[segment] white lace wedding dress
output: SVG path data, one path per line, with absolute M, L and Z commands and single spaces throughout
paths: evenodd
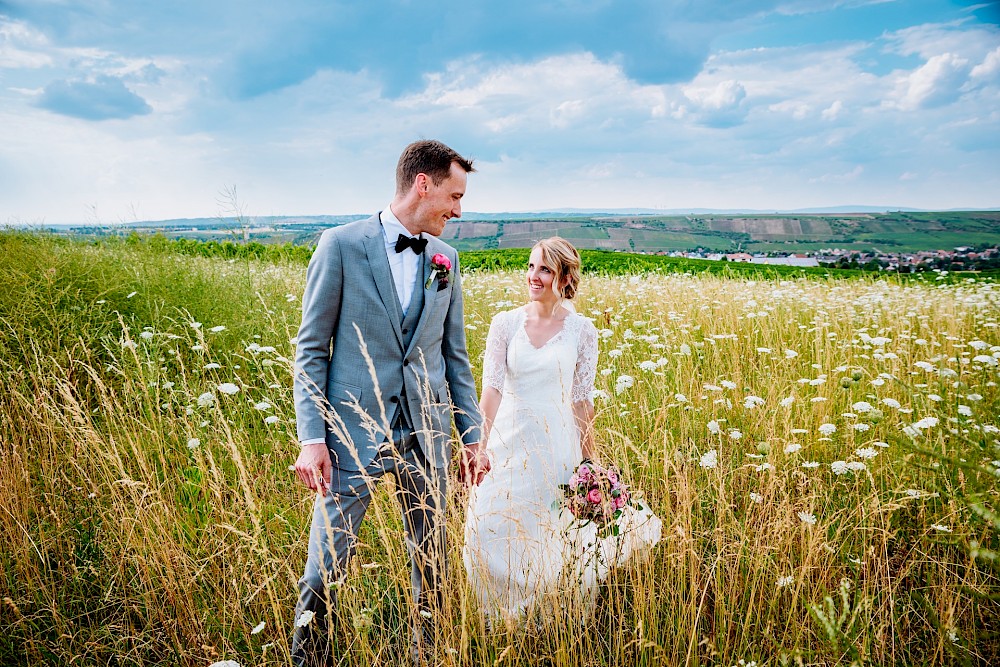
M 491 323 L 483 369 L 483 389 L 493 387 L 503 396 L 486 446 L 493 468 L 471 493 L 465 527 L 463 557 L 471 585 L 484 612 L 517 619 L 540 596 L 557 588 L 561 577 L 577 591 L 592 592 L 611 566 L 625 562 L 633 553 L 660 540 L 661 521 L 646 508 L 627 507 L 619 521 L 619 537 L 600 538 L 593 523 L 581 527 L 566 510 L 558 510 L 563 494 L 558 485 L 566 483 L 581 460 L 580 439 L 572 408 L 573 402 L 591 401 L 598 356 L 596 327 L 585 317 L 570 312 L 560 332 L 536 349 L 525 331 L 525 307 L 497 314 Z

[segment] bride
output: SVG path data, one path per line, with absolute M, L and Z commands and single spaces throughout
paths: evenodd
M 569 575 L 574 590 L 591 595 L 612 564 L 622 563 L 635 551 L 660 540 L 661 522 L 646 508 L 627 507 L 618 522 L 618 537 L 600 537 L 594 523 L 581 526 L 560 504 L 563 494 L 558 485 L 567 483 L 582 459 L 598 459 L 593 429 L 594 412 L 591 399 L 598 359 L 597 331 L 590 320 L 575 312 L 569 302 L 576 294 L 580 279 L 580 258 L 574 246 L 558 236 L 540 241 L 531 250 L 527 272 L 528 304 L 513 310 L 499 313 L 493 318 L 487 340 L 480 407 L 484 418 L 483 439 L 493 467 L 480 484 L 472 489 L 466 518 L 463 557 L 471 585 L 485 614 L 516 620 Z

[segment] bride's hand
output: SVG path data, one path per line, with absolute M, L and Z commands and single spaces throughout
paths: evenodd
M 492 467 L 483 442 L 462 447 L 459 474 L 459 480 L 468 486 L 474 486 L 479 484 Z

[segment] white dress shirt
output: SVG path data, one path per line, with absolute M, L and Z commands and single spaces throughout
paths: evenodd
M 420 265 L 420 257 L 409 248 L 398 254 L 395 250 L 395 246 L 399 233 L 408 236 L 412 236 L 392 212 L 391 207 L 387 205 L 381 212 L 380 219 L 384 235 L 385 247 L 397 294 L 403 314 L 406 315 L 412 297 L 417 271 Z

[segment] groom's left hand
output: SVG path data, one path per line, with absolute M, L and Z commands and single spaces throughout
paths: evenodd
M 459 473 L 459 478 L 464 484 L 474 486 L 480 483 L 491 469 L 491 465 L 483 442 L 462 446 Z

